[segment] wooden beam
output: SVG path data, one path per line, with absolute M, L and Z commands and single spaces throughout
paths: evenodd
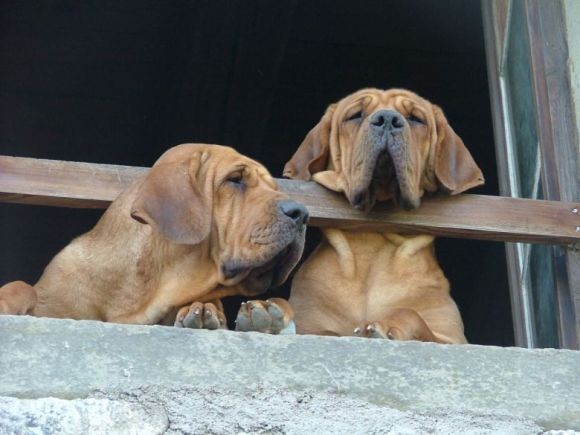
M 279 179 L 280 189 L 307 206 L 311 214 L 310 224 L 314 226 L 403 232 L 408 233 L 422 232 L 439 236 L 501 241 L 559 244 L 580 242 L 580 203 L 572 203 L 465 194 L 452 197 L 424 198 L 420 208 L 413 211 L 400 210 L 389 204 L 382 204 L 366 215 L 353 209 L 342 196 L 329 191 L 315 183 Z M 81 208 L 104 208 L 131 182 L 146 173 L 147 168 L 47 160 L 0 156 L 0 201 L 13 203 Z
M 148 168 L 74 162 L 15 157 L 0 156 L 0 201 L 23 204 L 56 206 L 76 208 L 106 208 L 115 197 L 134 180 L 146 173 Z

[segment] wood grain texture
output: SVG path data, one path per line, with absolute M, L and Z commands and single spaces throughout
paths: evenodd
M 528 35 L 530 43 L 530 66 L 534 96 L 537 129 L 542 159 L 542 185 L 545 199 L 563 201 L 576 200 L 580 191 L 580 176 L 577 163 L 578 153 L 576 147 L 578 143 L 570 82 L 568 61 L 569 57 L 563 7 L 562 2 L 547 2 L 539 0 L 529 0 L 525 5 Z M 578 277 L 580 266 L 580 258 L 571 251 L 556 247 L 552 253 L 555 276 L 554 282 L 558 307 L 560 341 L 563 348 L 578 349 L 580 342 L 580 289 Z
M 311 214 L 310 225 L 322 227 L 333 227 L 414 233 L 419 232 L 440 236 L 501 241 L 560 244 L 566 244 L 580 241 L 580 215 L 571 210 L 580 208 L 580 203 L 571 203 L 476 195 L 424 198 L 421 208 L 411 211 L 400 210 L 391 204 L 381 204 L 367 215 L 352 208 L 342 196 L 329 191 L 314 183 L 279 179 L 280 189 L 307 206 Z M 126 187 L 133 181 L 147 172 L 147 168 L 59 161 L 4 156 L 0 156 L 0 201 L 13 203 L 83 208 L 105 208 Z

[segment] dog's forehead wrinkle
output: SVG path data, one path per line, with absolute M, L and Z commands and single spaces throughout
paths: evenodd
M 378 95 L 373 93 L 362 98 L 362 103 L 363 107 L 368 109 L 372 111 L 374 107 L 378 106 L 380 104 L 380 100 L 378 96 Z
M 403 97 L 401 97 L 397 99 L 396 106 L 402 108 L 398 111 L 402 113 L 404 112 L 409 113 L 411 112 L 413 107 L 413 103 L 408 99 Z
M 209 151 L 205 150 L 201 152 L 200 159 L 201 163 L 206 163 L 210 157 L 210 155 Z
M 343 113 L 344 113 L 343 118 L 346 115 L 350 115 L 355 113 L 355 111 L 364 109 L 365 106 L 363 101 L 360 99 L 354 99 L 356 100 L 346 102 L 344 107 L 341 108 Z
M 368 89 L 359 99 L 372 112 L 379 110 L 395 110 L 401 113 L 407 112 L 409 113 L 416 107 L 427 106 L 427 102 L 417 95 L 409 91 L 401 89 L 380 90 L 378 89 Z
M 271 175 L 263 166 L 260 165 L 255 167 L 256 173 L 259 179 L 260 179 L 266 183 L 269 187 L 276 190 L 278 187 L 276 180 Z

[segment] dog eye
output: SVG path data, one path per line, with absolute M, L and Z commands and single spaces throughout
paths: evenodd
M 425 125 L 425 122 L 421 119 L 414 115 L 409 115 L 407 118 L 408 122 L 413 123 L 421 124 Z
M 346 121 L 357 120 L 361 119 L 363 116 L 363 112 L 361 111 L 359 111 L 355 113 L 348 118 L 347 117 Z
M 243 185 L 243 173 L 241 172 L 236 172 L 229 175 L 228 176 L 226 180 L 228 182 L 237 185 Z

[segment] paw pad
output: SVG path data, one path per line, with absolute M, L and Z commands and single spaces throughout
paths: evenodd
M 293 314 L 286 301 L 276 299 L 264 301 L 255 300 L 242 303 L 236 319 L 236 330 L 245 332 L 252 331 L 277 334 L 283 331 L 289 334 L 290 329 L 287 327 L 290 325 Z

